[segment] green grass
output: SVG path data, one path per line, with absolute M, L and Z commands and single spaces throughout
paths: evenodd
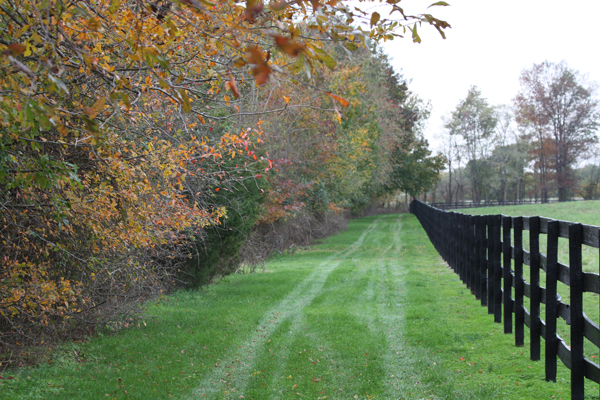
M 231 276 L 200 291 L 179 292 L 148 307 L 148 317 L 140 324 L 112 335 L 101 336 L 84 343 L 73 343 L 53 350 L 54 356 L 43 365 L 0 373 L 0 399 L 278 399 L 293 398 L 328 399 L 568 399 L 570 395 L 568 371 L 560 366 L 558 383 L 544 382 L 543 362 L 529 362 L 527 348 L 515 348 L 513 336 L 501 334 L 502 329 L 439 258 L 413 215 L 386 215 L 352 221 L 347 231 L 326 240 L 321 244 L 270 260 L 264 273 Z M 598 399 L 598 385 L 587 383 L 588 399 Z
M 502 214 L 512 216 L 539 216 L 561 220 L 577 222 L 588 225 L 600 226 L 600 200 L 589 200 L 587 201 L 582 201 L 542 204 L 535 204 L 510 206 L 487 207 L 468 209 L 458 209 L 453 211 L 476 215 L 489 214 Z

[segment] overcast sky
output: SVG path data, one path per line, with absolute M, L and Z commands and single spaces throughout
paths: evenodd
M 395 69 L 411 82 L 408 87 L 425 100 L 430 100 L 433 108 L 432 115 L 425 133 L 435 150 L 439 145 L 436 137 L 443 129 L 442 116 L 448 116 L 461 99 L 465 98 L 470 85 L 477 85 L 491 105 L 510 104 L 519 90 L 519 78 L 521 71 L 545 60 L 556 62 L 565 60 L 570 67 L 588 76 L 589 81 L 600 82 L 600 29 L 598 21 L 600 14 L 600 0 L 447 0 L 449 7 L 433 7 L 427 11 L 453 25 L 443 40 L 435 29 L 423 27 L 419 32 L 422 39 L 422 44 L 412 43 L 410 37 L 394 40 L 384 44 L 385 51 L 392 57 Z M 413 12 L 423 12 L 434 0 L 404 0 L 401 4 Z

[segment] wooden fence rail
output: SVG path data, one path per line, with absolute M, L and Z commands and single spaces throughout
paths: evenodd
M 560 221 L 539 217 L 512 217 L 501 215 L 489 215 L 475 216 L 443 211 L 416 200 L 410 206 L 411 213 L 415 214 L 438 252 L 494 317 L 495 322 L 504 323 L 504 333 L 515 333 L 515 346 L 524 346 L 525 326 L 529 327 L 530 339 L 530 356 L 532 360 L 541 360 L 541 339 L 545 339 L 545 380 L 556 381 L 558 358 L 571 372 L 571 399 L 584 399 L 584 382 L 586 378 L 600 384 L 600 366 L 584 357 L 584 343 L 600 348 L 600 328 L 583 312 L 583 292 L 600 293 L 600 274 L 582 271 L 582 244 L 600 249 L 600 228 L 566 221 Z M 558 261 L 558 237 L 569 239 L 569 266 Z M 570 347 L 557 333 L 557 318 L 562 318 L 570 328 Z M 569 286 L 570 304 L 565 304 L 556 289 L 559 281 Z M 540 253 L 540 234 L 546 234 L 547 254 Z M 523 231 L 529 231 L 529 250 L 523 248 Z M 546 287 L 540 286 L 540 271 L 545 272 Z M 529 266 L 529 277 L 524 277 L 523 265 Z M 545 304 L 544 320 L 540 314 L 540 304 Z M 530 298 L 528 311 L 524 306 L 524 297 Z

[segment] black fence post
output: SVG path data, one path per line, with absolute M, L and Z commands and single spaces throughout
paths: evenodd
M 476 238 L 475 233 L 475 216 L 468 216 L 468 242 L 467 246 L 468 260 L 468 269 L 470 286 L 472 294 L 475 294 L 477 299 L 477 278 L 478 272 L 476 266 L 477 266 L 476 259 L 476 246 L 475 242 Z
M 503 247 L 503 292 L 504 314 L 504 334 L 512 333 L 512 315 L 513 311 L 512 296 L 512 276 L 511 267 L 512 261 L 511 236 L 512 218 L 507 216 L 502 216 L 502 223 L 503 227 L 502 231 L 503 237 L 502 241 Z
M 449 241 L 448 242 L 449 246 L 448 253 L 448 259 L 446 260 L 454 272 L 456 272 L 456 264 L 454 263 L 455 257 L 456 235 L 456 231 L 454 217 L 454 212 L 450 210 L 450 214 L 448 214 L 448 224 L 450 225 L 448 230 L 450 233 Z
M 501 234 L 501 215 L 494 215 L 493 218 L 494 243 L 493 262 L 494 284 L 494 322 L 498 323 L 502 323 L 502 268 L 501 261 L 502 257 Z
M 468 286 L 468 283 L 466 274 L 465 239 L 465 214 L 457 214 L 458 230 L 457 234 L 458 242 L 458 261 L 459 275 L 462 282 Z
M 481 306 L 487 306 L 487 258 L 486 260 L 487 238 L 486 234 L 487 232 L 487 216 L 478 216 L 479 240 L 479 245 L 478 249 L 479 257 L 479 264 L 478 264 L 480 284 L 480 292 Z
M 524 317 L 525 315 L 523 302 L 524 298 L 523 261 L 523 217 L 515 217 L 513 221 L 514 251 L 515 285 L 515 346 L 524 346 Z
M 494 267 L 493 263 L 494 255 L 494 249 L 495 239 L 494 241 L 493 215 L 486 215 L 487 223 L 487 274 L 488 314 L 494 314 L 494 275 Z
M 451 234 L 450 230 L 449 217 L 448 213 L 444 212 L 443 217 L 443 221 L 442 225 L 444 234 L 443 252 L 442 257 L 443 255 L 444 260 L 448 261 L 448 256 L 450 245 L 450 234 Z
M 473 218 L 474 232 L 472 252 L 473 254 L 473 269 L 474 291 L 477 300 L 481 300 L 481 273 L 480 269 L 481 261 L 481 256 L 480 247 L 482 246 L 481 233 L 481 216 L 474 216 Z
M 545 320 L 546 324 L 545 349 L 545 367 L 546 381 L 556 381 L 557 371 L 557 362 L 558 338 L 556 333 L 557 321 L 557 289 L 558 267 L 558 253 L 559 225 L 559 221 L 549 221 L 547 231 L 547 256 L 546 279 L 546 307 Z
M 540 256 L 539 247 L 540 221 L 540 217 L 529 217 L 530 243 L 530 287 L 531 291 L 530 298 L 530 314 L 531 318 L 530 335 L 530 358 L 535 361 L 541 359 L 541 331 L 540 308 L 541 297 L 540 282 Z
M 584 345 L 583 289 L 582 256 L 583 228 L 581 224 L 573 224 L 569 226 L 569 255 L 570 285 L 571 339 L 571 398 L 575 400 L 584 399 L 584 387 L 585 369 L 583 349 L 584 351 Z

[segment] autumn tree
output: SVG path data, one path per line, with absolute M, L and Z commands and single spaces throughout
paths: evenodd
M 537 166 L 540 171 L 540 180 L 543 201 L 547 201 L 548 169 L 552 170 L 557 187 L 559 201 L 567 200 L 574 187 L 573 164 L 589 155 L 586 150 L 598 140 L 596 133 L 600 119 L 598 112 L 598 101 L 594 96 L 596 86 L 586 85 L 581 74 L 569 68 L 565 62 L 555 63 L 546 61 L 523 71 L 520 78 L 521 90 L 514 100 L 519 124 L 529 130 L 531 136 L 536 138 L 535 154 L 537 159 Z

